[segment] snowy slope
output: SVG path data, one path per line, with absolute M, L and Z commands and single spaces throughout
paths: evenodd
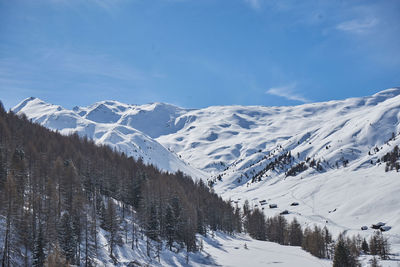
M 166 104 L 129 105 L 113 101 L 103 101 L 87 107 L 77 107 L 71 110 L 45 103 L 38 99 L 27 99 L 14 108 L 15 112 L 25 113 L 29 117 L 47 127 L 58 130 L 62 133 L 76 132 L 94 139 L 98 143 L 110 144 L 125 152 L 155 164 L 165 170 L 181 170 L 196 177 L 202 177 L 214 183 L 214 190 L 226 199 L 231 199 L 241 206 L 246 198 L 255 206 L 262 199 L 278 205 L 277 209 L 263 209 L 267 216 L 274 215 L 285 209 L 290 210 L 289 218 L 296 216 L 304 225 L 326 225 L 336 234 L 343 231 L 353 234 L 359 233 L 367 237 L 372 234 L 372 230 L 360 231 L 361 226 L 383 221 L 393 228 L 385 234 L 389 237 L 396 251 L 400 253 L 400 174 L 395 171 L 385 172 L 384 164 L 377 162 L 396 145 L 400 145 L 400 88 L 391 88 L 371 96 L 285 107 L 241 106 L 214 106 L 202 109 L 188 110 Z M 285 176 L 289 169 L 303 161 L 309 168 L 292 176 Z M 280 158 L 290 152 L 290 161 L 280 164 Z M 309 167 L 312 161 L 319 163 L 319 167 Z M 290 202 L 299 201 L 299 206 L 291 207 Z M 273 168 L 267 167 L 276 162 Z
M 318 224 L 322 226 L 326 225 L 337 234 L 343 231 L 353 234 L 359 233 L 367 237 L 372 234 L 373 230 L 361 231 L 359 227 L 382 221 L 393 227 L 387 234 L 393 244 L 400 244 L 400 174 L 395 171 L 385 172 L 384 164 L 376 162 L 396 145 L 400 145 L 400 88 L 393 88 L 378 93 L 372 96 L 289 107 L 247 107 L 237 106 L 211 107 L 200 110 L 193 110 L 178 118 L 189 117 L 193 120 L 176 133 L 159 137 L 158 141 L 176 152 L 193 165 L 213 174 L 210 180 L 215 182 L 214 188 L 217 193 L 241 206 L 247 198 L 252 205 L 259 205 L 259 201 L 265 199 L 269 203 L 278 204 L 278 209 L 263 208 L 266 215 L 271 217 L 288 208 L 291 213 L 288 217 L 296 217 L 306 225 Z M 305 160 L 320 162 L 321 169 L 309 168 L 293 177 L 284 175 L 293 166 Z M 289 151 L 293 157 L 292 162 L 261 172 L 270 163 Z M 300 206 L 294 208 L 289 205 L 296 200 Z M 253 177 L 260 179 L 252 183 Z M 393 133 L 396 137 L 391 140 Z M 219 175 L 221 179 L 215 179 Z
M 238 106 L 222 106 L 190 111 L 176 119 L 176 121 L 188 121 L 181 130 L 173 134 L 161 136 L 156 140 L 182 155 L 183 158 L 201 169 L 218 172 L 235 163 L 237 169 L 244 169 L 248 164 L 272 153 L 277 153 L 280 145 L 287 150 L 292 150 L 293 156 L 299 152 L 302 160 L 308 156 L 327 160 L 333 164 L 342 157 L 351 160 L 358 158 L 377 144 L 382 144 L 388 140 L 393 132 L 399 133 L 400 88 L 386 90 L 370 97 L 358 98 L 286 107 Z M 329 145 L 329 149 L 324 148 Z
M 134 107 L 114 101 L 105 101 L 95 104 L 88 108 L 75 108 L 72 110 L 68 110 L 56 105 L 48 104 L 37 98 L 28 98 L 16 106 L 13 110 L 17 114 L 25 113 L 29 119 L 53 130 L 57 130 L 62 134 L 66 134 L 77 133 L 81 136 L 86 136 L 94 141 L 98 144 L 106 144 L 137 159 L 140 158 L 146 163 L 152 164 L 163 170 L 171 172 L 175 172 L 179 170 L 193 177 L 200 178 L 204 178 L 204 173 L 190 166 L 168 150 L 159 143 L 144 133 L 130 126 L 129 123 L 125 123 L 125 117 L 120 114 L 127 110 L 135 111 Z M 152 109 L 150 108 L 158 109 L 155 105 L 150 105 L 145 108 Z M 155 125 L 158 122 L 154 121 Z
M 228 236 L 220 233 L 216 233 L 215 238 L 204 238 L 204 244 L 205 252 L 210 254 L 218 266 L 223 266 L 232 267 L 236 266 L 240 267 L 245 266 L 268 266 L 291 267 L 297 266 L 302 267 L 325 267 L 332 266 L 332 261 L 325 259 L 319 259 L 306 252 L 299 247 L 284 246 L 270 242 L 254 240 L 246 235 L 240 234 L 234 237 Z M 385 267 L 398 267 L 398 259 L 391 259 L 393 260 L 379 261 L 380 266 Z M 364 255 L 359 258 L 362 267 L 370 266 L 369 260 L 372 259 L 370 255 L 366 256 Z M 207 266 L 191 262 L 191 266 Z M 245 248 L 246 243 L 247 249 Z
M 218 266 L 235 267 L 250 266 L 255 267 L 259 266 L 274 265 L 285 267 L 301 266 L 310 267 L 327 267 L 332 265 L 332 261 L 328 260 L 319 259 L 306 252 L 299 247 L 283 246 L 275 243 L 255 240 L 244 234 L 239 234 L 236 236 L 231 236 L 216 231 L 214 238 L 201 236 L 197 237 L 202 240 L 204 249 L 195 253 L 189 253 L 189 261 L 186 265 L 186 254 L 184 250 L 179 253 L 172 252 L 165 248 L 161 253 L 159 262 L 153 250 L 150 259 L 146 255 L 146 246 L 144 240 L 139 240 L 138 248 L 130 249 L 129 245 L 125 245 L 118 248 L 116 252 L 119 266 L 125 266 L 130 262 L 134 261 L 145 266 L 180 266 L 197 267 Z M 109 258 L 105 248 L 100 254 L 101 261 L 97 262 L 98 266 L 115 266 Z M 100 241 L 107 247 L 105 237 Z M 101 236 L 106 235 L 101 232 Z M 247 249 L 244 246 L 246 243 Z
M 213 256 L 213 259 L 221 266 L 231 267 L 236 266 L 270 266 L 291 267 L 296 266 L 319 267 L 327 267 L 332 265 L 332 261 L 319 259 L 306 252 L 299 247 L 283 246 L 275 243 L 255 240 L 250 238 L 246 235 L 240 234 L 235 237 L 228 236 L 220 233 L 216 233 L 215 239 L 209 238 L 204 238 L 205 242 L 204 248 L 206 252 Z M 203 266 L 201 265 L 193 264 L 193 266 Z

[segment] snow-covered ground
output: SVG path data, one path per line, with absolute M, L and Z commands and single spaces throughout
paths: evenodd
M 393 252 L 400 254 L 400 174 L 395 171 L 385 172 L 384 164 L 376 162 L 396 145 L 400 145 L 400 88 L 391 88 L 371 96 L 285 107 L 241 106 L 214 106 L 202 109 L 189 110 L 166 104 L 129 105 L 114 101 L 102 101 L 87 107 L 76 107 L 71 111 L 35 98 L 26 99 L 14 108 L 14 112 L 24 113 L 32 120 L 64 134 L 75 132 L 93 139 L 98 143 L 110 145 L 128 154 L 169 171 L 181 170 L 194 177 L 216 182 L 213 189 L 223 197 L 242 205 L 246 199 L 254 206 L 264 199 L 269 203 L 277 203 L 278 209 L 270 209 L 264 206 L 264 211 L 267 216 L 275 215 L 283 210 L 289 210 L 288 220 L 296 216 L 303 225 L 326 225 L 335 235 L 344 231 L 351 235 L 358 234 L 367 237 L 372 234 L 373 230 L 361 231 L 360 227 L 381 221 L 392 227 L 385 235 L 389 236 Z M 285 172 L 291 167 L 308 159 L 320 162 L 321 169 L 311 168 L 294 176 L 286 177 Z M 219 264 L 226 265 L 240 261 L 221 250 L 216 250 L 210 246 L 210 253 Z M 279 168 L 270 169 L 258 176 L 262 169 L 289 151 L 293 157 L 291 162 Z M 218 242 L 226 246 L 225 250 L 234 252 L 243 248 L 236 239 L 229 241 L 221 237 Z M 270 246 L 271 252 L 276 244 L 254 241 L 250 246 Z M 262 261 L 264 256 L 249 255 L 252 259 Z M 280 247 L 289 253 L 297 248 Z M 252 177 L 258 177 L 260 181 L 251 183 Z M 384 263 L 396 267 L 398 262 Z M 299 202 L 299 206 L 289 206 L 293 202 Z M 250 248 L 247 253 L 258 251 Z
M 389 238 L 392 244 L 400 245 L 400 173 L 393 172 L 385 173 L 383 165 L 374 168 L 355 170 L 348 168 L 340 169 L 331 173 L 324 173 L 306 177 L 301 176 L 284 178 L 278 177 L 263 181 L 258 184 L 251 184 L 245 188 L 236 188 L 224 193 L 223 197 L 238 201 L 239 205 L 243 204 L 245 199 L 249 200 L 251 206 L 259 205 L 267 216 L 274 216 L 285 210 L 291 212 L 285 217 L 290 221 L 295 217 L 302 223 L 303 227 L 316 225 L 328 227 L 335 236 L 344 231 L 350 236 L 359 234 L 367 239 L 374 233 L 373 229 L 362 231 L 361 226 L 368 226 L 381 221 L 392 227 L 390 231 L 382 233 Z M 277 208 L 271 209 L 267 206 L 271 203 L 277 204 Z M 399 247 L 394 246 L 392 252 L 400 253 Z M 261 206 L 259 200 L 266 200 L 268 204 Z M 294 202 L 298 202 L 299 206 L 290 206 Z
M 332 260 L 323 259 L 319 259 L 306 252 L 299 247 L 285 246 L 270 242 L 254 240 L 245 234 L 239 234 L 232 236 L 219 232 L 215 232 L 213 236 L 209 235 L 206 237 L 198 236 L 199 241 L 203 242 L 203 250 L 195 253 L 189 253 L 189 260 L 187 264 L 186 252 L 183 250 L 179 253 L 172 252 L 167 249 L 162 250 L 159 261 L 154 250 L 152 249 L 150 259 L 146 254 L 146 247 L 145 240 L 140 240 L 138 245 L 133 251 L 128 244 L 117 248 L 115 254 L 118 261 L 118 266 L 126 266 L 133 261 L 144 266 L 190 266 L 197 267 L 220 266 L 229 267 L 256 266 L 272 266 L 291 267 L 296 266 L 303 267 L 325 267 L 332 266 Z M 115 266 L 109 257 L 106 242 L 105 233 L 101 231 L 100 240 L 104 248 L 100 251 L 99 256 L 98 266 Z M 397 256 L 390 260 L 379 260 L 379 264 L 383 267 L 398 267 L 400 264 L 400 258 Z M 360 256 L 360 262 L 363 267 L 369 266 L 372 256 L 366 255 Z
M 275 265 L 285 267 L 301 266 L 314 267 L 327 267 L 332 265 L 332 261 L 328 260 L 319 259 L 306 252 L 299 247 L 282 246 L 275 243 L 255 240 L 243 234 L 232 236 L 227 235 L 216 231 L 214 237 L 207 237 L 199 236 L 199 240 L 203 241 L 203 250 L 195 253 L 189 253 L 189 258 L 187 263 L 186 253 L 183 249 L 178 253 L 172 252 L 165 248 L 160 254 L 159 261 L 154 246 L 152 248 L 150 257 L 147 256 L 145 240 L 139 240 L 138 246 L 132 250 L 129 244 L 121 246 L 117 246 L 114 253 L 115 257 L 118 262 L 117 266 L 126 266 L 133 261 L 144 266 L 190 266 L 197 267 L 220 266 L 232 267 L 253 266 L 266 266 Z M 99 234 L 99 241 L 101 249 L 99 249 L 96 266 L 115 266 L 109 255 L 106 237 L 106 233 L 102 230 Z
M 217 233 L 214 238 L 205 238 L 204 247 L 205 252 L 211 254 L 217 265 L 230 267 L 237 266 L 273 266 L 273 265 L 285 267 L 301 266 L 314 267 L 327 267 L 332 265 L 332 261 L 319 259 L 304 251 L 299 247 L 282 246 L 278 244 L 270 242 L 254 240 L 245 235 L 242 234 L 232 237 L 219 233 Z
M 233 267 L 252 266 L 256 266 L 303 267 L 325 267 L 332 266 L 333 261 L 325 259 L 319 259 L 304 251 L 299 247 L 284 246 L 274 243 L 255 240 L 243 234 L 236 235 L 235 237 L 228 236 L 217 232 L 214 238 L 204 238 L 204 253 L 212 255 L 213 263 L 210 265 Z M 389 260 L 378 260 L 380 266 L 385 267 L 400 267 L 400 257 L 398 255 Z M 370 261 L 373 257 L 369 255 L 361 255 L 359 260 L 362 267 L 370 266 Z M 194 262 L 193 261 L 190 266 L 208 266 Z M 399 251 L 399 248 L 394 248 L 394 250 Z M 198 254 L 191 257 L 199 257 Z

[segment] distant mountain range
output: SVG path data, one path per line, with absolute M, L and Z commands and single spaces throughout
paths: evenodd
M 27 114 L 28 118 L 50 129 L 59 131 L 62 134 L 76 133 L 94 140 L 98 144 L 106 144 L 137 159 L 141 158 L 145 163 L 152 164 L 165 171 L 174 172 L 179 170 L 194 177 L 201 178 L 206 177 L 205 173 L 190 166 L 182 160 L 175 154 L 170 151 L 153 138 L 173 131 L 173 120 L 186 110 L 169 105 L 158 103 L 140 106 L 123 104 L 116 101 L 104 101 L 96 103 L 88 107 L 76 107 L 71 110 L 66 109 L 60 106 L 47 103 L 37 98 L 32 97 L 23 101 L 12 109 L 15 113 L 22 113 Z
M 203 179 L 224 197 L 240 204 L 247 198 L 254 206 L 264 199 L 269 203 L 277 204 L 278 209 L 264 209 L 268 216 L 289 208 L 291 202 L 298 201 L 300 205 L 289 210 L 289 216 L 296 216 L 304 225 L 313 223 L 330 226 L 335 232 L 348 231 L 369 235 L 371 231 L 360 231 L 361 226 L 383 221 L 392 226 L 390 233 L 393 242 L 400 245 L 400 174 L 394 169 L 385 167 L 382 158 L 400 143 L 400 88 L 391 88 L 370 96 L 295 106 L 274 107 L 254 106 L 213 106 L 201 109 L 185 109 L 162 103 L 139 105 L 126 104 L 115 101 L 102 101 L 86 107 L 76 107 L 71 110 L 33 98 L 26 99 L 12 109 L 15 113 L 23 113 L 35 122 L 64 134 L 75 132 L 92 139 L 97 143 L 110 145 L 120 151 L 154 165 L 163 170 L 173 172 L 180 170 L 194 177 Z

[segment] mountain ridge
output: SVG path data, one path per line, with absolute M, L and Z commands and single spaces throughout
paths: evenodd
M 345 116 L 363 107 L 373 107 L 400 95 L 400 88 L 396 87 L 381 91 L 371 96 L 341 100 L 332 100 L 327 102 L 311 103 L 295 106 L 274 107 L 256 106 L 213 106 L 201 109 L 185 109 L 172 105 L 158 102 L 142 105 L 133 105 L 111 100 L 100 101 L 85 107 L 75 107 L 71 110 L 65 109 L 60 106 L 49 104 L 37 98 L 27 98 L 12 109 L 15 113 L 21 112 L 28 113 L 28 117 L 53 129 L 66 132 L 83 125 L 88 129 L 86 131 L 78 130 L 80 134 L 93 138 L 93 124 L 116 124 L 115 127 L 125 133 L 135 130 L 140 132 L 168 148 L 168 150 L 177 152 L 186 161 L 192 162 L 197 168 L 213 173 L 218 173 L 222 169 L 216 162 L 222 162 L 225 166 L 233 163 L 235 159 L 241 156 L 247 157 L 255 151 L 266 148 L 265 141 L 250 140 L 254 144 L 258 144 L 245 149 L 241 140 L 246 138 L 243 133 L 251 133 L 252 129 L 262 128 L 262 123 L 274 125 L 272 121 L 264 118 L 285 114 L 277 119 L 282 123 L 292 118 L 297 119 L 303 118 L 306 122 L 322 120 L 321 113 L 331 112 L 331 117 Z M 194 160 L 192 154 L 205 143 L 210 143 L 215 149 L 208 149 L 207 153 Z M 282 133 L 282 126 L 279 135 L 274 137 L 274 141 L 293 139 L 290 133 Z M 198 120 L 206 121 L 201 123 L 201 136 L 195 136 L 189 132 L 200 132 L 196 129 Z M 233 145 L 228 143 L 224 146 L 219 145 L 228 139 L 237 137 Z M 60 121 L 59 115 L 64 115 L 66 120 L 59 126 L 55 121 Z M 301 134 L 304 138 L 317 130 L 313 129 Z M 267 131 L 277 131 L 276 127 L 263 127 Z M 36 102 L 36 108 L 26 108 L 31 102 Z M 348 121 L 336 126 L 338 128 L 344 127 Z M 219 124 L 212 123 L 222 119 L 226 121 Z M 354 135 L 360 134 L 363 129 L 359 129 Z M 114 141 L 121 139 L 114 135 Z M 296 134 L 303 129 L 295 129 Z M 94 138 L 99 140 L 100 133 Z M 258 124 L 255 120 L 264 120 Z M 376 143 L 376 139 L 368 143 Z M 125 127 L 133 128 L 127 131 Z M 219 137 L 225 135 L 225 139 Z M 216 149 L 214 143 L 218 143 Z M 206 164 L 198 164 L 203 161 Z M 391 134 L 386 132 L 387 137 Z M 213 159 L 207 161 L 205 158 Z M 109 142 L 113 144 L 117 142 Z
M 81 136 L 86 136 L 99 144 L 104 144 L 109 145 L 124 153 L 137 159 L 141 158 L 145 163 L 152 164 L 165 171 L 174 172 L 180 170 L 196 178 L 201 178 L 205 175 L 202 172 L 190 167 L 189 165 L 181 160 L 174 154 L 169 151 L 155 140 L 139 130 L 133 128 L 128 125 L 121 125 L 107 119 L 99 121 L 94 121 L 83 114 L 81 109 L 70 110 L 62 108 L 61 106 L 49 104 L 38 98 L 29 97 L 12 109 L 16 113 L 24 113 L 34 122 L 39 123 L 48 128 L 59 131 L 62 134 L 66 134 L 77 133 Z M 95 106 L 94 110 L 101 105 L 101 103 Z
M 170 105 L 166 107 L 160 104 L 130 105 L 117 102 L 102 101 L 86 107 L 67 110 L 45 103 L 32 104 L 40 100 L 23 101 L 24 105 L 17 106 L 12 110 L 25 114 L 31 119 L 47 127 L 59 130 L 65 134 L 73 130 L 94 139 L 97 143 L 108 144 L 126 153 L 137 150 L 136 156 L 141 157 L 163 169 L 162 162 L 165 158 L 174 162 L 174 168 L 167 164 L 165 168 L 170 171 L 182 170 L 195 178 L 202 178 L 219 194 L 225 199 L 230 199 L 241 206 L 246 198 L 254 208 L 261 199 L 278 204 L 278 209 L 264 209 L 265 214 L 270 217 L 286 209 L 290 211 L 289 217 L 297 217 L 302 224 L 328 226 L 336 235 L 343 231 L 369 236 L 373 231 L 360 231 L 360 226 L 382 221 L 393 227 L 388 234 L 392 239 L 393 244 L 400 244 L 400 215 L 392 215 L 400 198 L 400 181 L 398 173 L 389 169 L 387 173 L 382 158 L 400 143 L 400 87 L 381 91 L 371 96 L 283 107 L 245 106 L 215 106 L 199 109 L 183 109 Z M 99 119 L 104 122 L 96 122 L 86 116 L 103 104 L 106 108 L 106 116 Z M 294 201 L 300 202 L 300 207 L 292 208 L 288 205 Z M 146 142 L 154 148 L 141 151 L 136 148 L 146 147 Z

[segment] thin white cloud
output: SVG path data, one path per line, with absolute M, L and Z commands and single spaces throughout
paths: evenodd
M 369 18 L 371 19 L 366 19 L 362 20 L 358 19 L 347 21 L 341 23 L 336 26 L 336 29 L 347 32 L 358 33 L 364 33 L 376 26 L 378 23 L 378 19 L 376 18 Z
M 261 1 L 263 0 L 246 0 L 244 1 L 254 9 L 260 9 L 261 7 Z
M 266 7 L 269 11 L 284 12 L 292 11 L 296 10 L 296 12 L 300 10 L 306 10 L 306 11 L 304 15 L 308 15 L 310 13 L 310 9 L 308 8 L 307 3 L 305 4 L 302 2 L 296 3 L 293 1 L 271 0 L 243 0 L 243 2 L 253 9 L 256 10 L 260 10 Z
M 71 8 L 84 6 L 88 8 L 97 7 L 101 8 L 103 10 L 111 15 L 115 15 L 115 14 L 120 8 L 122 4 L 128 2 L 125 0 L 45 0 L 54 5 L 60 5 L 66 8 Z
M 289 100 L 297 101 L 301 102 L 306 103 L 310 102 L 310 100 L 300 94 L 295 92 L 296 83 L 293 83 L 288 85 L 277 87 L 273 87 L 266 91 L 266 95 L 267 94 L 273 95 L 285 98 Z

